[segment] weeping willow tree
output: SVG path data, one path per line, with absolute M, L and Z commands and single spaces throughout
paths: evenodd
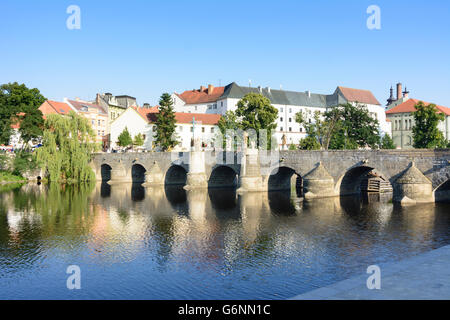
M 38 165 L 48 173 L 48 179 L 53 182 L 62 182 L 75 183 L 95 180 L 95 174 L 89 165 L 91 159 L 91 155 L 97 148 L 95 141 L 95 134 L 87 119 L 71 111 L 68 116 L 64 116 L 53 114 L 48 115 L 44 125 L 43 146 L 36 151 L 36 158 Z

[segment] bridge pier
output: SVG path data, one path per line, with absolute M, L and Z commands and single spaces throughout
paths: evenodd
M 239 182 L 240 187 L 237 191 L 238 193 L 249 192 L 255 192 L 266 191 L 268 188 L 264 189 L 263 178 L 261 173 L 257 149 L 247 149 L 244 155 L 244 158 L 241 165 L 241 174 Z
M 159 186 L 164 185 L 164 175 L 157 162 L 155 160 L 152 167 L 149 171 L 145 173 L 145 183 L 142 185 L 145 187 Z
M 332 176 L 331 176 L 323 165 L 321 161 L 320 161 L 317 167 L 305 176 L 303 181 L 305 192 L 304 198 L 307 200 L 309 199 L 318 198 L 333 197 L 337 195 L 334 189 L 335 184 Z
M 435 202 L 431 181 L 423 175 L 423 173 L 416 167 L 414 162 L 412 162 L 409 168 L 397 179 L 395 183 L 394 194 L 394 201 L 399 202 L 403 205 L 407 205 L 419 203 L 426 203 Z
M 128 171 L 123 168 L 112 168 L 111 171 L 111 178 L 107 183 L 111 185 L 121 183 L 131 183 L 132 181 L 131 170 Z
M 205 171 L 205 153 L 198 150 L 190 151 L 189 171 L 187 175 L 187 179 L 186 186 L 183 188 L 186 190 L 201 189 L 205 189 L 208 187 L 207 178 Z

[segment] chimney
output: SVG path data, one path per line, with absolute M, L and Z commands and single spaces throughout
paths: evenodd
M 206 87 L 205 86 L 201 86 L 200 88 L 200 92 L 204 92 L 206 89 Z
M 306 93 L 309 99 L 311 97 L 311 93 L 308 89 L 308 91 L 306 91 Z
M 150 104 L 148 103 L 144 103 L 143 106 L 143 108 L 150 108 Z
M 400 100 L 402 97 L 402 85 L 401 83 L 397 83 L 397 100 Z
M 214 86 L 210 84 L 208 86 L 208 95 L 211 95 L 212 94 L 214 90 Z

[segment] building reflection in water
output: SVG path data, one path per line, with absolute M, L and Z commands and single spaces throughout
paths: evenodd
M 275 269 L 290 273 L 293 281 L 304 281 L 306 286 L 321 273 L 320 281 L 332 281 L 337 273 L 342 277 L 364 265 L 393 260 L 450 242 L 448 205 L 442 204 L 421 205 L 410 207 L 397 207 L 385 198 L 380 196 L 329 198 L 303 202 L 287 193 L 275 192 L 248 193 L 237 196 L 235 189 L 216 189 L 187 191 L 177 186 L 144 188 L 140 185 L 126 184 L 109 185 L 100 183 L 95 185 L 77 188 L 56 186 L 33 186 L 29 185 L 0 193 L 0 258 L 10 262 L 7 267 L 10 272 L 24 268 L 33 269 L 49 255 L 80 257 L 91 264 L 104 265 L 138 261 L 149 269 L 155 268 L 159 273 L 168 272 L 208 275 L 212 277 L 243 276 L 253 277 L 260 273 L 269 278 Z

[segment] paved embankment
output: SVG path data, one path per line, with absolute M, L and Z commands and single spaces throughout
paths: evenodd
M 400 299 L 404 300 L 431 299 L 450 299 L 450 246 L 446 246 L 396 263 L 386 264 L 380 264 L 381 274 L 381 289 L 368 289 L 366 283 L 371 274 L 366 274 L 336 283 L 332 285 L 311 291 L 291 298 L 291 300 L 372 300 L 376 299 L 385 300 L 396 300 Z

